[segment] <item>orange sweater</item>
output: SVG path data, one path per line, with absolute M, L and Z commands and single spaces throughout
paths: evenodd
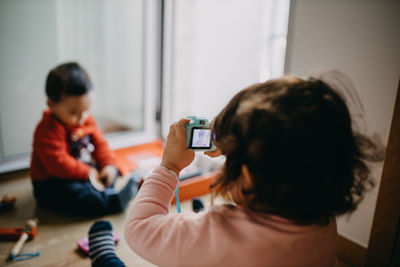
M 54 177 L 88 181 L 90 166 L 84 163 L 79 161 L 71 155 L 71 146 L 72 142 L 85 136 L 89 135 L 94 146 L 94 150 L 91 155 L 99 166 L 101 168 L 109 164 L 115 165 L 115 161 L 113 153 L 109 148 L 106 141 L 97 127 L 94 118 L 90 115 L 84 124 L 78 127 L 69 127 L 60 122 L 55 116 L 51 114 L 50 110 L 46 110 L 43 114 L 43 117 L 37 126 L 34 134 L 33 147 L 31 162 L 30 175 L 33 181 L 40 181 L 49 178 Z

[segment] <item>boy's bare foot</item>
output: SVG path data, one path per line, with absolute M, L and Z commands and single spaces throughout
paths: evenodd
M 120 192 L 118 191 L 122 191 L 120 190 L 125 187 L 127 183 L 128 183 L 131 176 L 131 174 L 127 174 L 127 175 L 117 177 L 115 181 L 114 187 L 115 191 Z
M 115 182 L 114 187 L 115 191 L 119 192 L 126 186 L 130 179 L 133 179 L 134 183 L 135 181 L 138 186 L 138 190 L 142 184 L 144 180 L 138 176 L 131 173 L 127 174 L 126 175 L 117 177 Z

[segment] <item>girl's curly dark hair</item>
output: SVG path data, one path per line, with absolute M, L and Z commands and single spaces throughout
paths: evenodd
M 361 200 L 367 187 L 374 184 L 365 160 L 380 160 L 383 156 L 377 156 L 377 146 L 366 136 L 353 132 L 351 116 L 344 100 L 338 93 L 323 81 L 312 78 L 305 80 L 293 77 L 286 77 L 281 79 L 273 80 L 251 86 L 238 93 L 213 121 L 213 130 L 216 145 L 227 158 L 221 174 L 210 187 L 216 192 L 223 195 L 231 192 L 240 182 L 243 165 L 247 166 L 252 179 L 252 187 L 240 189 L 245 200 L 245 204 L 251 211 L 279 215 L 302 224 L 316 223 L 323 224 L 327 223 L 331 217 L 353 211 Z

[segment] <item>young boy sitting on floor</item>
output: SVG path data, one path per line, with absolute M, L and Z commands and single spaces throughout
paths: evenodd
M 39 204 L 52 210 L 83 213 L 107 214 L 123 210 L 131 198 L 137 194 L 137 183 L 134 177 L 123 180 L 120 190 L 114 189 L 114 185 L 120 173 L 118 169 L 113 155 L 89 111 L 92 99 L 91 93 L 92 85 L 88 75 L 84 69 L 76 63 L 66 63 L 56 67 L 49 72 L 46 83 L 46 90 L 48 110 L 44 111 L 43 117 L 37 126 L 34 135 L 30 173 L 35 197 Z M 90 180 L 100 182 L 104 185 L 105 191 L 95 189 Z

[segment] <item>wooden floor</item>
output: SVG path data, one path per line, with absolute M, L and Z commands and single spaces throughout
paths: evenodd
M 123 231 L 126 213 L 117 214 L 100 218 L 87 218 L 67 216 L 54 213 L 39 207 L 36 203 L 33 196 L 31 183 L 29 177 L 28 171 L 19 171 L 14 173 L 0 174 L 0 196 L 5 194 L 10 195 L 15 195 L 17 199 L 16 205 L 12 210 L 0 213 L 0 227 L 14 227 L 23 226 L 28 219 L 36 218 L 39 220 L 37 237 L 33 240 L 26 243 L 22 252 L 32 252 L 41 251 L 41 255 L 26 261 L 15 262 L 8 259 L 10 252 L 15 243 L 11 241 L 0 241 L 0 266 L 55 266 L 59 267 L 66 266 L 70 267 L 75 266 L 90 266 L 90 259 L 77 251 L 76 241 L 81 238 L 86 236 L 91 225 L 98 219 L 106 219 L 111 222 L 115 231 L 122 237 L 119 243 L 116 247 L 116 253 L 127 266 L 154 266 L 138 256 L 129 248 L 124 239 L 123 235 Z M 191 211 L 191 201 L 186 201 L 182 203 L 182 212 Z M 175 206 L 171 206 L 171 212 L 176 212 Z

